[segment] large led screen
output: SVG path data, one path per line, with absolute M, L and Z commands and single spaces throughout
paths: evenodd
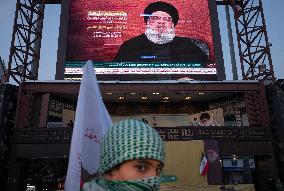
M 71 0 L 69 12 L 67 49 L 65 67 L 65 77 L 82 74 L 82 68 L 86 60 L 93 60 L 95 69 L 97 74 L 165 74 L 212 75 L 216 75 L 216 68 L 213 47 L 211 26 L 209 13 L 208 0 L 172 0 L 165 1 L 141 0 L 137 1 L 129 0 Z

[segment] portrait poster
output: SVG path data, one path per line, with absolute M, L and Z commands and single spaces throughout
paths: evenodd
M 209 126 L 224 126 L 224 122 L 223 109 L 221 108 L 217 108 L 219 109 L 214 109 L 201 112 L 192 114 L 189 116 L 189 120 L 192 126 L 202 126 L 201 124 L 200 117 L 202 113 L 208 113 L 210 118 L 209 120 L 211 125 Z

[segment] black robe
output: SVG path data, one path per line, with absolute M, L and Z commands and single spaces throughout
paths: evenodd
M 202 63 L 208 62 L 208 55 L 202 50 L 200 46 L 197 45 L 198 40 L 185 37 L 175 37 L 171 42 L 163 44 L 156 44 L 147 39 L 146 35 L 142 34 L 127 41 L 122 44 L 117 54 L 114 59 L 114 61 L 119 62 L 158 62 L 162 61 L 185 62 L 204 62 Z M 203 48 L 205 43 L 198 43 L 203 44 Z

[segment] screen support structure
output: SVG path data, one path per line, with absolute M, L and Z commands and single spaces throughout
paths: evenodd
M 231 5 L 234 12 L 235 25 L 237 36 L 240 60 L 241 64 L 242 76 L 244 80 L 271 80 L 275 83 L 275 78 L 274 74 L 271 54 L 270 49 L 271 44 L 268 39 L 263 9 L 262 0 L 223 0 L 221 1 L 217 1 L 217 5 Z
M 17 0 L 14 22 L 10 52 L 8 63 L 8 68 L 6 73 L 3 77 L 6 79 L 2 80 L 1 78 L 1 82 L 9 82 L 9 78 L 12 78 L 18 84 L 22 81 L 30 80 L 34 80 L 38 79 L 38 69 L 40 57 L 40 51 L 42 35 L 43 21 L 44 16 L 45 0 Z
M 242 74 L 243 80 L 270 80 L 275 81 L 271 55 L 270 50 L 271 43 L 269 42 L 265 23 L 263 7 L 261 0 L 216 0 L 217 5 L 231 5 L 235 14 L 235 21 Z M 44 13 L 44 7 L 46 3 L 50 3 L 48 0 L 17 0 L 17 4 L 15 14 L 14 24 L 8 64 L 8 68 L 5 73 L 1 78 L 0 85 L 9 82 L 10 78 L 14 79 L 18 84 L 27 80 L 38 80 L 38 70 L 40 55 L 40 46 L 41 42 Z M 53 1 L 52 3 L 60 3 L 60 1 Z

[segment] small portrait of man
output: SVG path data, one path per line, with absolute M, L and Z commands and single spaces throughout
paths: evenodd
M 218 141 L 208 140 L 204 140 L 204 150 L 206 154 L 207 159 L 209 164 L 209 169 L 207 175 L 207 180 L 208 184 L 222 184 L 222 171 L 220 157 L 218 151 L 219 151 L 218 146 Z
M 164 61 L 185 62 L 183 61 L 192 62 L 190 61 L 206 63 L 209 62 L 209 49 L 206 43 L 201 40 L 185 37 L 181 37 L 177 36 L 175 28 L 178 24 L 179 18 L 179 13 L 177 9 L 172 5 L 168 3 L 160 1 L 158 1 L 149 4 L 144 10 L 144 14 L 143 14 L 145 25 L 145 33 L 126 41 L 121 45 L 113 61 L 124 62 L 159 62 Z
M 214 126 L 214 125 L 211 119 L 210 114 L 206 112 L 207 113 L 201 113 L 200 118 L 200 124 L 198 125 L 203 126 Z
M 207 149 L 206 152 L 207 158 L 209 162 L 215 162 L 216 160 L 219 156 L 217 152 L 213 149 Z

